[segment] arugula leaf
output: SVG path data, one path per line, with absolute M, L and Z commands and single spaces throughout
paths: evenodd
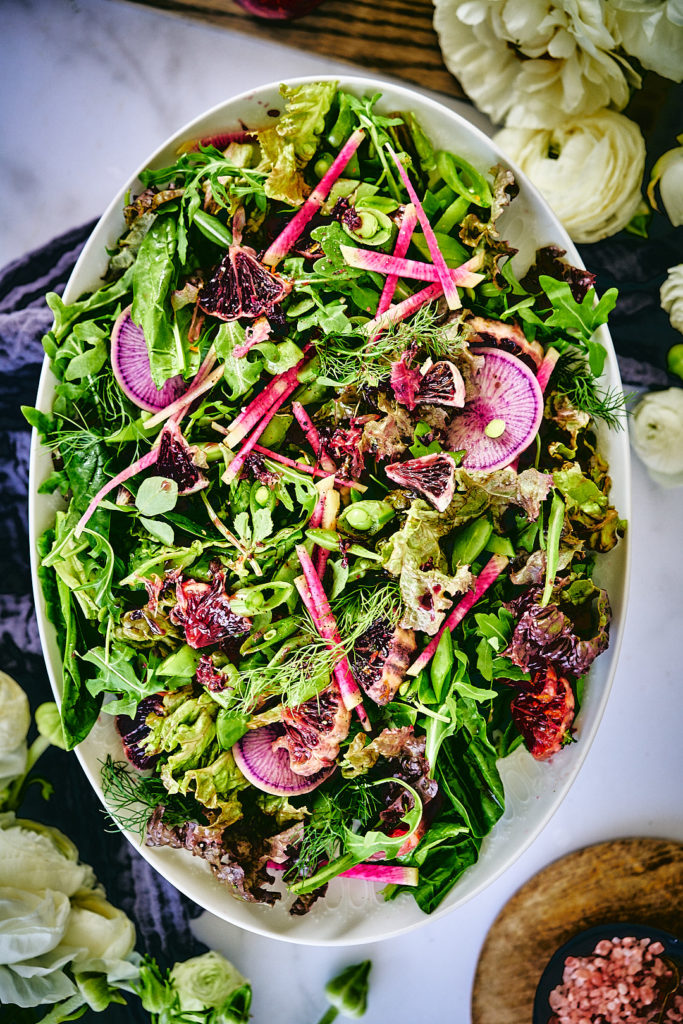
M 134 717 L 139 702 L 146 697 L 158 692 L 159 686 L 155 673 L 151 673 L 149 679 L 142 680 L 138 676 L 134 666 L 136 652 L 130 647 L 119 644 L 112 644 L 108 652 L 105 647 L 96 647 L 81 655 L 82 660 L 96 667 L 97 671 L 93 678 L 86 681 L 87 690 L 94 696 L 106 693 L 118 694 L 119 698 L 104 705 L 102 710 L 109 714 L 121 714 Z M 185 683 L 184 679 L 164 678 L 164 689 L 171 690 Z
M 546 327 L 558 327 L 577 339 L 587 351 L 590 369 L 595 377 L 599 377 L 602 373 L 607 352 L 600 343 L 592 339 L 595 331 L 606 322 L 617 301 L 618 289 L 612 288 L 605 292 L 599 302 L 595 303 L 596 294 L 594 288 L 590 288 L 580 304 L 574 298 L 569 283 L 544 275 L 539 275 L 539 283 L 552 305 L 552 312 L 545 322 Z
M 48 344 L 57 345 L 61 344 L 70 332 L 73 323 L 85 314 L 110 307 L 126 296 L 132 287 L 132 267 L 125 274 L 112 284 L 107 284 L 84 298 L 75 302 L 66 304 L 57 293 L 51 292 L 46 295 L 46 303 L 52 311 L 54 316 L 54 324 L 47 336 Z
M 101 369 L 107 360 L 108 352 L 105 340 L 108 334 L 91 319 L 75 325 L 70 338 L 77 347 L 77 354 L 72 357 L 64 371 L 64 379 L 68 381 L 78 381 L 85 377 L 95 376 Z

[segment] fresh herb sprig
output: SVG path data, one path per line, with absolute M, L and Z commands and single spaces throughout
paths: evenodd
M 593 375 L 584 358 L 574 351 L 566 351 L 559 360 L 555 371 L 554 384 L 556 390 L 565 395 L 574 407 L 588 414 L 594 419 L 602 419 L 610 429 L 617 430 L 623 429 L 628 395 L 618 387 L 604 388 Z
M 156 776 L 144 776 L 137 772 L 130 772 L 125 761 L 114 761 L 110 754 L 101 765 L 101 784 L 107 811 L 115 826 L 111 831 L 125 830 L 138 834 L 142 840 L 150 816 L 160 803 L 164 806 L 164 823 L 171 827 L 193 821 L 203 822 L 205 818 L 203 807 L 192 797 L 179 794 L 169 794 L 160 778 Z

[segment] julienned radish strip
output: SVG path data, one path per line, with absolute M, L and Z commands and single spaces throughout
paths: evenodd
M 272 268 L 288 253 L 303 231 L 306 225 L 318 210 L 327 197 L 333 185 L 339 177 L 365 137 L 365 133 L 361 128 L 352 133 L 329 168 L 298 211 L 269 247 L 261 261 Z
M 251 402 L 243 408 L 227 429 L 225 444 L 232 448 L 245 437 L 283 392 L 291 394 L 299 384 L 298 374 L 303 368 L 306 362 L 306 355 L 296 365 L 283 373 L 275 376 Z
M 440 281 L 437 269 L 433 264 L 401 258 L 371 250 L 357 248 L 341 245 L 340 250 L 347 265 L 360 269 L 388 274 L 397 280 L 399 277 L 424 281 Z M 476 287 L 486 276 L 475 272 L 482 263 L 481 256 L 475 256 L 457 268 L 450 268 L 449 273 L 454 283 L 462 287 Z M 378 314 L 386 310 L 380 310 L 378 304 Z
M 425 304 L 438 298 L 444 293 L 440 282 L 430 285 L 397 304 L 390 306 L 388 310 L 364 325 L 364 329 L 368 335 L 371 335 L 404 320 L 421 308 Z
M 319 634 L 326 642 L 331 651 L 340 651 L 340 656 L 334 666 L 333 673 L 338 684 L 344 705 L 348 710 L 352 710 L 362 703 L 362 694 L 352 674 L 342 643 L 335 619 L 320 580 L 306 548 L 302 545 L 296 545 L 296 551 L 304 576 L 295 578 L 295 584 L 303 603 L 310 615 Z
M 328 472 L 334 473 L 336 469 L 336 465 L 330 457 L 323 449 L 319 433 L 302 404 L 296 401 L 292 403 L 292 411 L 306 438 L 311 446 L 316 457 L 322 468 Z
M 419 874 L 417 868 L 370 863 L 361 863 L 340 873 L 338 877 L 363 879 L 384 884 L 393 884 L 415 886 L 419 885 Z
M 74 537 L 79 538 L 83 530 L 99 504 L 110 491 L 124 483 L 138 473 L 150 467 L 157 461 L 159 450 L 159 445 L 145 455 L 105 484 L 97 493 L 76 525 L 74 532 Z
M 289 458 L 262 446 L 255 444 L 253 450 L 258 452 L 275 462 L 289 467 L 297 471 L 311 476 L 320 477 L 325 477 L 329 475 L 324 471 L 311 466 L 305 463 L 299 462 Z M 362 493 L 367 490 L 367 486 L 353 480 L 349 480 L 335 476 L 335 486 L 340 487 L 348 487 Z
M 550 378 L 560 356 L 559 351 L 551 346 L 546 352 L 536 373 L 536 379 L 543 394 L 545 393 Z M 510 465 L 517 472 L 519 464 L 519 455 L 517 455 Z
M 227 467 L 222 477 L 223 482 L 228 484 L 235 480 L 243 468 L 246 458 L 254 448 L 259 438 L 263 433 L 277 411 L 288 399 L 291 392 L 287 389 L 279 395 L 259 421 L 246 441 Z
M 434 264 L 437 270 L 449 308 L 454 310 L 462 307 L 455 283 L 453 282 L 433 230 L 406 171 L 394 150 L 388 146 L 391 155 L 399 171 L 401 178 L 416 209 L 417 216 L 421 226 Z
M 320 528 L 323 522 L 323 518 L 326 500 L 330 490 L 334 488 L 334 476 L 328 476 L 315 485 L 320 495 L 315 505 L 308 524 L 310 528 Z M 319 551 L 317 545 L 313 545 L 311 557 L 317 568 L 317 562 Z M 321 572 L 318 572 L 319 577 Z
M 536 378 L 542 392 L 544 393 L 549 381 L 551 375 L 559 358 L 560 354 L 557 349 L 550 347 L 546 352 L 537 372 Z
M 367 880 L 384 884 L 395 884 L 411 886 L 417 886 L 419 882 L 419 873 L 417 868 L 408 867 L 400 865 L 388 865 L 369 862 L 358 864 L 342 872 L 336 877 L 347 878 L 356 878 L 360 880 Z M 271 871 L 283 871 L 286 865 L 269 859 L 266 867 Z
M 414 205 L 410 202 L 405 208 L 393 254 L 395 258 L 403 258 L 407 253 L 414 230 L 417 223 L 417 213 Z M 388 273 L 377 308 L 377 315 L 384 313 L 391 304 L 399 278 L 398 274 Z
M 481 571 L 476 580 L 475 589 L 467 593 L 458 604 L 454 607 L 438 632 L 407 671 L 407 675 L 415 677 L 425 668 L 435 653 L 442 635 L 446 629 L 452 630 L 460 623 L 467 613 L 496 580 L 508 563 L 508 557 L 496 554 L 492 556 Z
M 225 366 L 221 365 L 208 374 L 198 383 L 194 384 L 177 400 L 144 422 L 144 427 L 146 431 L 160 425 L 167 419 L 183 414 L 185 409 L 197 398 L 209 390 L 222 378 Z
M 323 506 L 321 528 L 328 530 L 335 530 L 337 519 L 339 512 L 341 500 L 339 492 L 332 488 L 327 490 L 323 497 Z M 330 553 L 326 548 L 319 547 L 316 553 L 315 566 L 317 574 L 321 581 L 324 577 L 326 566 Z

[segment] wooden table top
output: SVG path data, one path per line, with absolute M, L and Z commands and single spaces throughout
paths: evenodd
M 321 6 L 305 17 L 289 22 L 260 20 L 250 16 L 232 0 L 133 0 L 133 2 L 212 23 L 227 28 L 353 64 L 358 67 L 394 76 L 455 97 L 464 97 L 462 89 L 443 63 L 437 36 L 432 24 L 433 0 L 324 0 Z

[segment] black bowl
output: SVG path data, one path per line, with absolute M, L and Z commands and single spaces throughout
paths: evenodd
M 638 939 L 649 938 L 653 941 L 659 941 L 664 948 L 663 955 L 677 962 L 679 966 L 683 963 L 683 942 L 669 933 L 652 926 L 625 922 L 619 922 L 596 926 L 578 933 L 554 953 L 543 972 L 536 991 L 533 1012 L 533 1024 L 547 1024 L 552 1014 L 549 1003 L 549 994 L 561 983 L 565 961 L 568 956 L 587 956 L 593 953 L 596 944 L 603 939 L 634 937 Z

